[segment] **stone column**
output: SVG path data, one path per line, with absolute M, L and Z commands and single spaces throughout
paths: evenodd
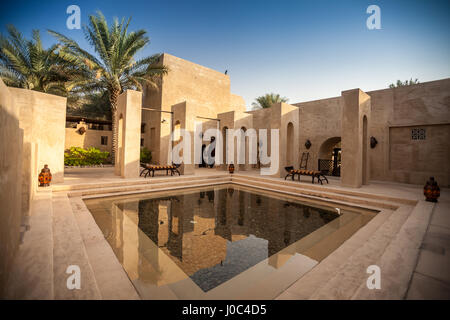
M 141 118 L 142 96 L 141 92 L 131 90 L 127 90 L 119 96 L 117 110 L 117 122 L 116 124 L 118 132 L 118 148 L 116 155 L 115 174 L 119 175 L 123 178 L 135 178 L 139 177 L 140 161 L 140 149 L 141 127 Z
M 354 90 L 343 91 L 341 95 L 342 115 L 342 155 L 341 178 L 342 185 L 352 187 L 359 188 L 364 184 L 368 184 L 370 171 L 369 170 L 369 134 L 368 130 L 369 126 L 371 103 L 370 96 L 359 89 L 352 89 Z
M 194 160 L 194 144 L 195 122 L 196 118 L 192 111 L 192 107 L 188 102 L 184 101 L 184 102 L 174 105 L 171 107 L 173 119 L 173 124 L 179 122 L 181 130 L 188 134 L 187 136 L 182 134 L 179 143 L 183 144 L 182 151 L 179 155 L 183 157 L 182 163 L 180 169 L 181 174 L 194 174 L 195 167 Z M 175 145 L 179 142 L 170 143 L 170 150 L 172 149 L 172 145 Z M 188 155 L 188 151 L 190 151 L 190 161 L 187 160 Z M 175 159 L 172 155 L 173 161 Z
M 222 165 L 218 166 L 217 165 L 217 170 L 227 170 L 228 168 L 229 163 L 227 163 L 227 156 L 228 150 L 230 146 L 230 141 L 227 140 L 227 136 L 226 129 L 230 130 L 234 129 L 234 111 L 228 111 L 230 112 L 221 113 L 217 114 L 217 118 L 220 119 L 220 124 L 219 128 L 222 135 L 222 150 L 221 154 L 222 156 Z M 218 155 L 217 151 L 216 153 L 216 157 Z
M 285 166 L 293 166 L 298 169 L 299 167 L 299 111 L 298 107 L 290 105 L 286 103 L 276 103 L 271 107 L 272 111 L 271 120 L 271 128 L 279 128 L 279 141 L 278 145 L 279 163 L 278 172 L 273 176 L 280 177 L 285 177 L 286 173 L 284 169 Z M 292 123 L 293 131 L 288 140 L 288 127 L 289 123 Z M 288 155 L 291 155 L 291 159 L 287 159 Z
M 233 120 L 234 124 L 233 125 L 235 131 L 245 128 L 244 133 L 246 138 L 242 137 L 241 143 L 246 144 L 241 147 L 240 152 L 245 152 L 242 159 L 245 159 L 245 163 L 240 165 L 238 159 L 239 153 L 238 149 L 239 145 L 237 136 L 232 138 L 232 140 L 230 135 L 229 148 L 234 148 L 234 161 L 235 171 L 244 171 L 251 170 L 252 165 L 249 162 L 250 156 L 249 152 L 251 152 L 252 144 L 253 143 L 256 149 L 257 138 L 255 136 L 255 141 L 251 141 L 250 131 L 254 130 L 253 125 L 253 115 L 245 112 L 238 111 L 234 111 L 233 114 L 234 119 Z M 257 132 L 255 132 L 256 136 L 257 136 Z

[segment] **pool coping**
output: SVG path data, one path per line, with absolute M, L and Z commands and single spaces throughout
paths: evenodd
M 345 214 L 309 234 L 290 245 L 216 287 L 206 292 L 200 291 L 197 285 L 185 274 L 183 269 L 166 256 L 167 254 L 153 244 L 149 243 L 148 237 L 137 227 L 134 215 L 128 217 L 128 214 L 120 215 L 124 229 L 134 225 L 138 231 L 139 247 L 151 248 L 152 251 L 158 252 L 158 262 L 164 260 L 164 263 L 159 263 L 163 268 L 177 271 L 165 272 L 169 277 L 163 277 L 164 282 L 169 281 L 166 288 L 162 288 L 132 280 L 136 287 L 140 288 L 141 297 L 148 297 L 159 294 L 165 297 L 175 297 L 169 294 L 164 295 L 165 291 L 174 289 L 177 293 L 176 297 L 183 299 L 189 298 L 202 299 L 236 299 L 243 295 L 248 299 L 273 299 L 292 283 L 300 278 L 320 261 L 314 260 L 323 255 L 323 248 L 329 246 L 336 248 L 329 239 L 339 242 L 343 235 L 345 240 L 347 239 L 346 233 L 360 230 L 358 214 L 368 215 L 377 215 L 373 211 L 346 205 L 341 206 L 334 202 L 325 204 L 328 210 L 339 205 Z M 301 200 L 303 204 L 321 207 L 324 206 L 324 201 L 317 202 L 297 196 L 287 196 L 272 192 L 263 192 L 272 197 L 282 196 L 284 200 Z M 256 188 L 235 186 L 250 192 L 255 192 Z M 265 290 L 256 290 L 251 288 L 255 286 L 265 285 Z M 116 200 L 126 204 L 128 199 L 112 197 Z M 181 189 L 197 191 L 204 187 L 187 188 Z M 145 254 L 141 252 L 139 261 L 146 261 Z M 136 277 L 135 271 L 132 267 L 128 273 Z M 175 281 L 173 274 L 182 274 Z M 234 186 L 236 184 L 226 183 L 224 187 Z M 272 285 L 267 287 L 270 278 Z M 133 196 L 130 201 L 139 198 Z M 124 268 L 129 263 L 123 262 Z M 264 284 L 260 283 L 264 277 Z M 126 252 L 120 254 L 127 256 Z M 208 189 L 215 187 L 210 185 Z
M 141 190 L 134 192 L 130 190 L 116 193 L 108 193 L 104 194 L 100 193 L 93 195 L 84 195 L 78 191 L 60 192 L 66 194 L 71 202 L 77 202 L 80 204 L 79 199 L 84 205 L 83 199 L 94 198 L 117 195 L 145 193 L 156 191 L 164 191 L 164 188 L 159 189 Z M 356 207 L 380 210 L 380 213 L 390 211 L 394 212 L 396 210 L 401 207 L 415 207 L 411 205 L 418 202 L 410 199 L 401 199 L 401 202 L 396 205 L 393 203 L 389 203 L 390 208 L 380 208 L 377 204 L 383 204 L 383 202 L 374 201 L 373 199 L 361 198 L 366 200 L 362 201 L 366 204 L 364 206 L 360 203 L 356 205 Z M 314 200 L 327 201 L 324 198 L 306 194 L 301 194 L 271 189 L 260 186 L 261 189 L 264 189 L 270 192 L 274 192 L 286 194 L 290 194 L 297 197 L 307 198 Z M 206 186 L 235 183 L 243 185 L 250 188 L 256 188 L 252 185 L 245 185 L 247 184 L 233 182 L 233 178 L 228 178 L 225 176 L 226 181 L 213 183 L 210 181 L 205 181 L 208 183 L 195 185 L 194 187 Z M 85 208 L 91 218 L 91 223 L 88 229 L 97 229 L 97 231 L 101 233 L 100 229 L 95 222 L 92 216 L 87 208 Z M 102 240 L 107 246 L 113 255 L 115 261 L 123 271 L 123 267 L 117 259 L 111 248 L 102 234 Z M 364 233 L 366 229 L 371 226 L 373 219 L 370 222 L 358 230 L 357 233 Z M 338 203 L 342 201 L 348 201 L 346 197 L 344 200 L 333 200 L 332 203 Z M 167 191 L 172 190 L 175 188 L 171 187 L 165 189 Z M 346 242 L 355 237 L 356 233 L 346 241 Z M 186 185 L 178 188 L 176 189 L 185 189 Z M 345 241 L 338 249 L 345 246 Z M 325 261 L 321 261 L 318 265 L 322 264 Z M 248 180 L 254 177 L 246 177 Z M 412 204 L 407 206 L 405 202 Z M 348 203 L 341 202 L 345 205 L 348 205 Z M 127 281 L 132 281 L 128 278 L 127 276 Z M 330 192 L 329 188 L 326 192 Z M 327 202 L 331 202 L 329 198 Z M 102 259 L 101 263 L 105 263 Z M 87 245 L 86 240 L 84 245 Z M 91 262 L 92 264 L 91 255 L 90 257 Z M 271 298 L 277 298 L 275 296 Z

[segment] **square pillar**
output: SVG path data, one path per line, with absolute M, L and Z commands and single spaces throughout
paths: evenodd
M 244 154 L 245 164 L 238 164 L 238 154 L 239 156 L 237 138 L 231 137 L 226 137 L 233 140 L 228 141 L 229 148 L 234 148 L 234 161 L 235 171 L 244 171 L 251 170 L 252 164 L 249 163 L 251 148 L 252 148 L 251 143 L 257 144 L 257 141 L 251 141 L 250 135 L 250 131 L 254 130 L 253 125 L 253 115 L 245 112 L 235 111 L 233 112 L 234 122 L 233 126 L 235 131 L 242 129 L 245 134 L 245 138 L 240 142 L 245 144 L 240 151 L 246 153 Z M 255 132 L 255 133 L 257 137 L 257 132 Z
M 115 169 L 115 174 L 119 175 L 123 178 L 135 178 L 139 177 L 140 161 L 140 149 L 141 127 L 141 118 L 142 96 L 141 92 L 131 90 L 127 90 L 121 94 L 118 98 L 116 125 L 118 136 Z
M 174 141 L 171 143 L 169 143 L 169 151 L 171 151 L 173 146 L 177 145 L 179 143 L 183 143 L 182 150 L 180 154 L 183 158 L 182 163 L 180 169 L 181 174 L 195 174 L 194 151 L 194 143 L 195 135 L 194 137 L 195 130 L 196 116 L 192 113 L 192 108 L 188 102 L 184 101 L 184 102 L 174 105 L 171 108 L 173 118 L 172 123 L 173 126 L 172 131 L 174 129 L 183 131 L 188 135 L 181 134 L 179 141 Z
M 285 103 L 276 103 L 271 108 L 271 128 L 279 129 L 279 137 L 278 148 L 275 147 L 279 155 L 279 163 L 278 170 L 274 177 L 285 177 L 286 173 L 284 169 L 285 166 L 293 166 L 298 169 L 299 167 L 299 108 Z M 270 141 L 267 145 L 271 146 Z
M 227 140 L 227 130 L 231 130 L 234 129 L 235 119 L 235 111 L 228 111 L 230 112 L 220 113 L 217 116 L 218 119 L 220 119 L 219 125 L 219 129 L 222 135 L 222 149 L 221 153 L 222 157 L 222 164 L 219 166 L 217 166 L 217 170 L 228 170 L 228 166 L 230 161 L 227 162 L 227 158 L 228 150 L 230 147 L 230 141 Z M 216 151 L 216 155 L 218 154 Z
M 352 89 L 354 90 L 343 91 L 341 96 L 342 114 L 342 155 L 341 178 L 342 185 L 352 187 L 359 188 L 364 184 L 368 184 L 370 171 L 369 168 L 369 134 L 368 130 L 369 126 L 371 103 L 370 96 L 359 89 Z

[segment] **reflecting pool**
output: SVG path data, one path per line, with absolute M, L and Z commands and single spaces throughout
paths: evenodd
M 278 268 L 288 260 L 290 256 L 301 253 L 316 263 L 324 258 L 344 241 L 372 218 L 375 213 L 300 201 L 292 197 L 287 197 L 233 185 L 224 185 L 208 188 L 149 194 L 85 200 L 85 203 L 131 279 L 138 278 L 143 281 L 159 286 L 179 281 L 189 277 L 203 292 L 207 292 L 260 263 L 266 260 L 272 268 Z M 346 225 L 346 232 L 335 233 Z M 334 234 L 335 240 L 324 241 Z M 335 236 L 342 233 L 340 237 Z

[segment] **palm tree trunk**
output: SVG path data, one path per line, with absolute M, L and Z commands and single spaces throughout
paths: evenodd
M 111 158 L 112 164 L 115 164 L 115 157 L 117 150 L 118 140 L 118 129 L 116 124 L 117 116 L 117 102 L 120 91 L 116 89 L 113 89 L 110 94 L 110 98 L 109 96 L 111 106 L 112 120 L 112 139 Z

